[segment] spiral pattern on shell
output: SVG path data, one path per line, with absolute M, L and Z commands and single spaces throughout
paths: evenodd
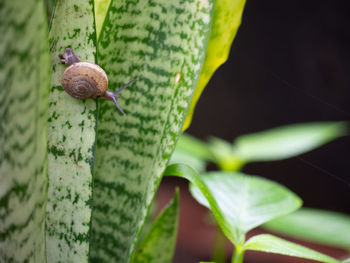
M 66 92 L 70 95 L 75 98 L 81 99 L 94 98 L 101 96 L 105 93 L 108 87 L 108 79 L 106 73 L 97 65 L 92 63 L 86 62 L 79 62 L 73 64 L 66 69 L 63 74 L 62 79 L 62 86 Z

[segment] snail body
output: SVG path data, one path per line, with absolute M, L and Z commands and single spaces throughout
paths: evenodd
M 67 65 L 68 67 L 64 72 L 62 76 L 61 82 L 62 86 L 67 93 L 73 97 L 79 99 L 96 98 L 101 97 L 108 100 L 112 100 L 121 113 L 125 115 L 124 111 L 121 108 L 117 102 L 117 99 L 121 91 L 128 86 L 134 82 L 139 79 L 136 78 L 124 85 L 117 91 L 113 92 L 107 90 L 108 86 L 108 78 L 104 70 L 99 66 L 93 63 L 87 62 L 80 62 L 79 58 L 78 58 L 70 48 L 66 48 L 64 54 L 60 54 L 61 63 Z

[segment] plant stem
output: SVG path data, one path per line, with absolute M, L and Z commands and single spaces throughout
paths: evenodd
M 244 250 L 242 246 L 240 245 L 234 247 L 234 250 L 231 262 L 234 263 L 243 263 Z
M 217 225 L 216 228 L 216 235 L 214 249 L 212 259 L 212 261 L 217 263 L 221 263 L 225 262 L 226 253 L 226 238 Z
M 246 162 L 237 158 L 236 156 L 232 155 L 233 156 L 229 156 L 226 158 L 222 158 L 222 159 L 218 161 L 217 165 L 219 166 L 220 170 L 225 171 L 240 171 L 242 168 L 246 163 Z

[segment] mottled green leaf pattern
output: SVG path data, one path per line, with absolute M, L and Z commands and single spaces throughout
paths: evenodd
M 131 262 L 134 263 L 168 263 L 172 262 L 172 259 L 174 252 L 177 234 L 178 219 L 179 205 L 179 193 L 177 190 L 174 198 L 162 212 L 158 217 L 135 251 Z
M 1 37 L 0 46 L 0 262 L 45 262 L 45 209 L 47 186 L 46 122 L 47 106 L 47 96 L 49 84 L 49 62 L 47 38 L 47 24 L 43 1 L 31 0 L 25 1 L 25 8 L 22 0 L 0 1 L 0 33 Z
M 93 1 L 77 0 L 58 0 L 50 32 L 51 71 L 52 75 L 49 100 L 48 133 L 48 147 L 49 151 L 48 160 L 49 182 L 47 213 L 47 227 L 46 234 L 47 258 L 48 262 L 87 262 L 89 251 L 90 225 L 91 218 L 92 178 L 93 161 L 96 137 L 96 101 L 92 99 L 82 101 L 69 96 L 61 86 L 61 76 L 67 66 L 61 64 L 57 54 L 63 53 L 66 47 L 71 47 L 82 61 L 95 62 L 96 51 L 95 40 L 95 30 L 93 12 Z
M 128 81 L 138 76 L 139 80 L 120 94 L 119 103 L 126 113 L 126 118 L 121 115 L 110 101 L 101 101 L 99 112 L 99 119 L 94 182 L 94 207 L 92 227 L 93 231 L 91 256 L 94 262 L 128 262 L 151 202 L 160 180 L 161 175 L 172 152 L 179 133 L 182 127 L 189 103 L 199 75 L 209 34 L 213 0 L 171 1 L 166 0 L 146 1 L 139 0 L 133 1 L 112 1 L 100 36 L 98 60 L 109 76 L 110 89 L 115 90 Z

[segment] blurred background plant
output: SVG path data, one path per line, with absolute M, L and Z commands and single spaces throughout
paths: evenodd
M 232 144 L 212 136 L 207 143 L 186 134 L 181 136 L 171 160 L 170 164 L 183 163 L 195 169 L 201 174 L 201 178 L 210 190 L 203 190 L 211 193 L 224 215 L 219 217 L 213 208 L 199 191 L 195 182 L 190 185 L 191 193 L 198 202 L 212 209 L 216 218 L 225 234 L 235 246 L 232 262 L 243 262 L 244 251 L 249 249 L 312 259 L 324 262 L 338 262 L 333 259 L 323 257 L 302 247 L 271 236 L 258 235 L 244 244 L 247 232 L 260 225 L 271 231 L 280 234 L 349 250 L 350 246 L 350 217 L 344 214 L 327 211 L 305 208 L 292 213 L 301 206 L 301 201 L 290 192 L 267 180 L 238 173 L 249 162 L 277 161 L 293 157 L 308 152 L 337 138 L 348 135 L 348 125 L 343 122 L 320 122 L 291 125 L 277 128 L 257 133 L 239 136 Z M 226 262 L 226 241 L 218 227 L 212 261 L 217 262 Z M 214 163 L 222 172 L 206 173 L 208 162 Z M 187 169 L 180 169 L 180 174 L 186 178 Z M 232 233 L 226 229 L 228 224 L 232 228 Z M 172 174 L 168 171 L 164 172 Z
M 243 134 L 250 134 L 277 127 L 298 123 L 318 122 L 348 120 L 350 115 L 350 92 L 349 88 L 350 52 L 349 48 L 350 40 L 347 25 L 350 21 L 347 11 L 347 1 L 340 0 L 308 1 L 264 1 L 252 0 L 247 2 L 241 26 L 227 62 L 214 74 L 197 105 L 193 121 L 187 132 L 192 135 L 203 140 L 213 135 L 229 142 Z M 350 137 L 344 137 L 339 140 L 335 140 L 316 150 L 294 157 L 273 162 L 250 162 L 243 166 L 243 172 L 249 174 L 257 174 L 285 185 L 303 199 L 305 206 L 346 214 L 350 214 L 350 201 L 348 159 L 350 152 Z M 184 229 L 179 236 L 177 262 L 193 262 L 210 254 L 215 238 L 214 229 L 207 229 L 200 232 L 198 228 L 204 225 L 197 220 L 193 225 L 183 220 L 194 217 L 194 204 L 188 197 L 180 204 L 187 207 L 181 212 L 180 228 Z M 172 178 L 166 178 L 162 184 L 164 191 L 158 195 L 166 198 L 166 189 L 172 189 L 172 185 L 180 185 L 182 196 L 185 196 L 186 182 Z M 248 252 L 246 258 L 246 262 L 295 262 L 287 258 L 273 257 L 265 258 L 263 254 L 251 259 L 253 252 Z M 346 251 L 331 249 L 327 246 L 317 246 L 316 248 L 339 257 L 346 255 Z M 210 170 L 218 169 L 210 162 L 207 166 Z M 195 235 L 199 236 L 197 245 L 194 239 Z M 193 245 L 190 250 L 184 247 L 189 244 Z M 311 246 L 316 246 L 307 242 L 302 243 Z M 310 262 L 300 259 L 296 262 Z M 206 214 L 205 209 L 199 211 Z M 160 198 L 159 203 L 165 202 Z

